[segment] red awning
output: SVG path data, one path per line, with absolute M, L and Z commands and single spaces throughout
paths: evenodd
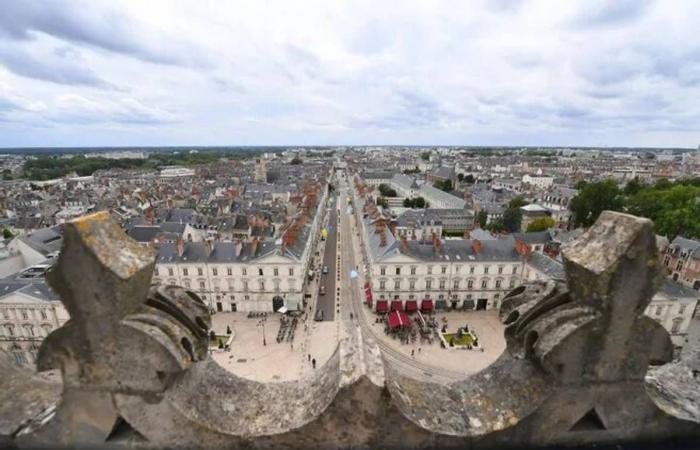
M 364 284 L 364 288 L 367 289 L 371 288 L 370 287 L 370 285 L 369 281 L 366 281 Z
M 407 300 L 405 306 L 406 312 L 413 312 L 417 311 L 418 307 L 417 306 L 417 301 L 415 300 Z
M 426 299 L 421 302 L 421 310 L 424 311 L 432 311 L 433 309 L 433 301 L 430 299 Z
M 391 303 L 391 311 L 401 311 L 403 310 L 403 306 L 401 301 L 399 300 L 393 300 Z
M 366 300 L 367 304 L 371 305 L 373 301 L 373 297 L 370 291 L 366 292 Z
M 388 301 L 386 300 L 378 300 L 376 303 L 376 311 L 379 312 L 387 312 L 389 308 L 388 307 Z
M 365 291 L 365 297 L 368 298 L 372 298 L 372 294 L 371 291 Z
M 401 327 L 409 327 L 411 323 L 409 318 L 405 312 L 401 311 L 392 311 L 388 316 L 388 323 L 391 330 Z

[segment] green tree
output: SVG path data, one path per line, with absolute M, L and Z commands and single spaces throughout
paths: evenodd
M 421 153 L 421 158 L 425 161 L 429 161 L 431 152 L 427 151 Z
M 584 184 L 578 194 L 571 202 L 571 208 L 573 215 L 574 224 L 586 227 L 591 226 L 598 218 L 603 210 L 623 211 L 624 200 L 618 187 L 614 180 L 609 179 L 604 181 Z
M 376 202 L 378 206 L 382 206 L 383 208 L 387 208 L 389 207 L 387 199 L 383 197 L 378 197 Z
M 452 192 L 454 188 L 450 179 L 447 179 L 443 181 L 437 181 L 432 185 L 435 187 L 446 192 Z
M 386 184 L 384 183 L 383 183 L 378 186 L 378 189 L 381 195 L 385 197 L 397 197 L 397 192 L 392 188 Z
M 512 233 L 520 231 L 522 220 L 522 212 L 519 207 L 510 207 L 504 211 L 502 221 L 504 229 Z
M 459 182 L 462 182 L 464 179 L 464 175 L 463 173 L 459 173 L 457 176 Z
M 403 206 L 407 208 L 424 208 L 426 207 L 426 203 L 424 198 L 422 197 L 417 197 L 415 198 L 410 199 L 408 198 L 404 199 Z
M 4 228 L 2 232 L 3 238 L 5 239 L 9 239 L 13 237 L 14 236 L 12 232 L 7 228 Z
M 298 165 L 302 164 L 303 161 L 302 160 L 299 156 L 295 156 L 291 161 L 290 164 L 293 165 Z
M 464 181 L 469 184 L 474 184 L 475 180 L 474 176 L 472 174 L 468 174 L 464 177 Z
M 488 215 L 487 211 L 482 209 L 477 214 L 476 218 L 476 222 L 479 224 L 480 228 L 485 228 L 488 219 Z
M 535 219 L 529 223 L 526 229 L 527 232 L 534 232 L 543 231 L 548 229 L 554 226 L 556 222 L 553 218 L 549 217 L 541 217 Z
M 633 195 L 640 191 L 645 185 L 640 181 L 639 177 L 635 177 L 627 183 L 624 189 L 624 194 L 628 196 Z
M 517 196 L 510 200 L 510 201 L 508 205 L 509 208 L 519 208 L 528 204 L 528 203 L 524 198 L 523 196 Z
M 485 230 L 486 229 L 493 232 L 499 232 L 497 233 L 508 231 L 505 225 L 503 218 L 500 217 L 493 220 L 485 226 Z
M 689 184 L 685 184 L 685 180 L 674 183 L 657 183 L 652 186 L 645 186 L 627 199 L 627 209 L 629 213 L 648 218 L 654 221 L 657 233 L 673 238 L 678 235 L 682 235 L 686 237 L 700 237 L 700 201 L 700 188 Z

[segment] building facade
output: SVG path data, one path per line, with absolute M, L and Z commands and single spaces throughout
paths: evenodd
M 8 353 L 17 365 L 35 366 L 38 349 L 43 339 L 50 333 L 64 324 L 69 318 L 68 313 L 58 298 L 43 281 L 28 283 L 22 283 L 14 281 L 1 281 L 0 287 L 0 348 Z

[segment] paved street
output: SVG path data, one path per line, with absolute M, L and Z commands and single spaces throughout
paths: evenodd
M 483 369 L 495 361 L 505 348 L 502 325 L 495 312 L 490 311 L 478 312 L 449 312 L 437 314 L 437 318 L 442 324 L 442 317 L 446 317 L 451 331 L 466 323 L 476 331 L 486 351 L 442 349 L 437 342 L 429 346 L 420 344 L 413 345 L 403 344 L 384 333 L 384 324 L 374 324 L 376 316 L 373 311 L 364 304 L 363 286 L 365 281 L 360 240 L 356 226 L 355 215 L 342 214 L 340 223 L 343 234 L 341 241 L 342 245 L 342 265 L 348 269 L 341 279 L 344 319 L 352 313 L 354 326 L 360 326 L 363 332 L 373 336 L 383 352 L 384 357 L 401 366 L 415 378 L 447 383 L 458 380 Z M 341 182 L 339 192 L 341 205 L 347 205 L 348 183 Z M 349 278 L 349 269 L 359 267 L 357 279 Z
M 323 321 L 334 321 L 336 309 L 335 304 L 336 281 L 337 235 L 337 218 L 336 207 L 337 201 L 335 196 L 331 193 L 330 210 L 328 213 L 328 234 L 325 244 L 325 250 L 323 256 L 323 261 L 319 270 L 320 276 L 318 298 L 316 304 L 316 311 L 323 310 Z M 329 270 L 328 274 L 324 275 L 322 273 L 323 266 L 327 266 Z M 320 287 L 325 285 L 325 295 L 320 295 Z
M 217 363 L 231 372 L 242 377 L 261 382 L 280 382 L 301 378 L 309 375 L 315 370 L 308 356 L 316 360 L 317 369 L 326 363 L 337 347 L 337 331 L 334 322 L 315 322 L 308 315 L 306 321 L 301 320 L 297 327 L 293 342 L 276 343 L 276 336 L 280 327 L 279 314 L 269 314 L 264 322 L 265 346 L 263 342 L 263 321 L 259 318 L 248 318 L 246 313 L 218 313 L 212 316 L 213 328 L 218 335 L 226 334 L 226 327 L 230 326 L 234 335 L 230 351 L 214 350 L 212 356 Z

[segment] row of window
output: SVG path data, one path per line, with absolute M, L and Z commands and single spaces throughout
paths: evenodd
M 197 276 L 204 276 L 204 267 L 196 267 L 196 272 Z M 182 276 L 190 276 L 189 269 L 188 267 L 182 267 Z M 212 267 L 211 272 L 212 276 L 219 276 L 219 271 L 217 267 Z M 173 267 L 167 267 L 167 276 L 175 276 Z M 233 276 L 233 267 L 226 267 L 226 276 Z M 279 268 L 275 267 L 272 270 L 272 276 L 279 276 Z M 242 266 L 240 276 L 247 276 L 247 268 Z M 288 276 L 294 276 L 294 267 L 288 267 Z M 264 276 L 264 268 L 260 267 L 257 270 L 259 276 Z M 154 272 L 154 276 L 160 276 L 159 268 L 155 266 Z
M 449 298 L 444 294 L 440 294 L 437 296 L 437 300 L 443 300 L 458 301 L 460 300 L 459 295 L 455 294 L 449 296 Z M 498 302 L 497 302 L 500 298 L 500 294 L 496 293 L 493 297 L 494 301 L 494 307 L 498 307 Z M 472 294 L 466 294 L 464 297 L 464 301 L 470 301 L 475 300 Z M 417 300 L 416 296 L 412 294 L 408 295 L 408 300 Z M 379 297 L 380 300 L 388 300 L 387 296 L 380 294 Z M 401 300 L 400 295 L 394 295 L 392 300 Z
M 24 320 L 35 319 L 37 318 L 36 310 L 32 309 L 20 308 L 2 308 L 2 317 L 6 320 L 10 320 L 14 315 L 14 318 L 20 318 Z M 45 309 L 38 309 L 38 313 L 39 317 L 43 320 L 48 320 L 48 315 Z
M 497 274 L 504 274 L 506 270 L 505 266 L 498 265 L 497 268 Z M 511 274 L 516 275 L 517 273 L 519 265 L 513 265 L 511 268 Z M 387 270 L 387 266 L 380 266 L 380 275 L 386 275 Z M 411 266 L 409 270 L 411 275 L 416 275 L 417 270 L 417 266 Z M 442 265 L 440 268 L 440 274 L 447 274 L 447 270 L 448 266 Z M 476 265 L 469 265 L 469 274 L 475 274 Z M 488 265 L 483 266 L 483 274 L 489 274 L 490 268 L 489 264 Z M 401 275 L 401 266 L 395 266 L 395 275 Z M 427 274 L 433 274 L 433 266 L 429 265 L 427 267 Z M 455 265 L 455 273 L 460 273 L 460 265 Z
M 192 289 L 207 290 L 206 280 L 196 280 L 194 285 L 190 279 L 183 279 L 182 282 L 183 286 L 187 289 Z M 264 292 L 266 291 L 266 286 L 269 287 L 265 280 L 257 280 L 257 290 Z M 291 278 L 288 282 L 288 289 L 285 291 L 292 292 L 296 292 L 296 280 Z M 272 280 L 272 290 L 275 292 L 281 292 L 280 281 L 278 280 Z M 239 280 L 241 283 L 241 290 L 245 292 L 250 290 L 249 280 Z M 228 290 L 231 291 L 236 290 L 233 279 L 228 282 Z M 221 287 L 215 281 L 213 288 L 214 293 L 222 291 Z M 174 278 L 166 281 L 169 284 L 178 284 Z
M 665 305 L 656 305 L 654 315 L 658 316 L 662 315 L 664 311 L 667 306 Z M 686 304 L 679 304 L 678 307 L 677 314 L 684 314 L 686 310 L 688 305 Z M 672 309 L 672 305 L 668 305 L 668 308 Z M 649 309 L 647 313 L 650 313 Z
M 53 327 L 47 324 L 42 325 L 39 327 L 29 324 L 25 324 L 18 328 L 13 324 L 4 324 L 0 329 L 0 335 L 7 337 L 45 337 L 52 331 Z
M 12 345 L 7 349 L 8 353 L 12 356 L 16 364 L 21 365 L 25 365 L 30 362 L 35 363 L 37 360 L 37 356 L 39 348 L 36 344 L 32 344 L 29 351 L 25 352 L 19 345 Z
M 494 289 L 500 289 L 505 287 L 502 279 L 496 279 L 494 285 Z M 452 289 L 460 289 L 461 284 L 461 280 L 455 278 L 452 285 Z M 481 289 L 489 289 L 489 279 L 481 279 Z M 426 278 L 425 283 L 425 290 L 430 290 L 433 286 L 432 280 Z M 447 281 L 443 279 L 440 279 L 438 285 L 438 289 L 446 289 Z M 401 280 L 397 278 L 394 282 L 394 290 L 401 290 Z M 473 289 L 475 284 L 475 280 L 468 279 L 466 289 Z M 386 280 L 379 280 L 379 290 L 386 290 Z M 416 284 L 415 280 L 409 280 L 409 290 L 416 290 Z M 515 287 L 515 279 L 511 279 L 508 284 L 508 288 L 511 289 Z

